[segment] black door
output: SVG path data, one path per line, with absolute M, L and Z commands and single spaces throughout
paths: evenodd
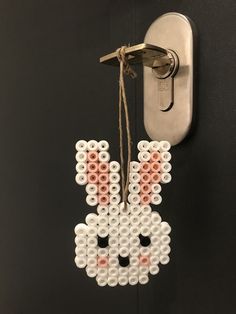
M 234 164 L 236 155 L 235 140 L 236 101 L 235 84 L 235 51 L 236 5 L 234 0 L 214 0 L 198 1 L 194 0 L 144 1 L 73 1 L 16 1 L 2 0 L 0 6 L 0 109 L 0 136 L 1 150 L 0 159 L 1 201 L 0 216 L 0 314 L 44 314 L 107 313 L 214 314 L 235 314 L 235 203 L 236 169 Z M 192 136 L 182 144 L 172 149 L 173 161 L 173 182 L 163 189 L 163 202 L 159 207 L 162 215 L 172 226 L 172 243 L 171 262 L 145 286 L 107 287 L 101 288 L 74 265 L 74 225 L 83 220 L 90 209 L 86 204 L 84 189 L 77 186 L 74 180 L 75 172 L 75 142 L 79 139 L 107 139 L 110 143 L 113 160 L 119 159 L 117 118 L 118 72 L 115 68 L 100 65 L 98 61 L 100 56 L 126 43 L 141 43 L 148 27 L 158 16 L 171 11 L 186 14 L 195 22 L 198 32 L 197 124 Z M 137 67 L 138 79 L 126 81 L 131 120 L 133 142 L 148 138 L 143 125 L 143 106 L 142 69 Z M 133 154 L 134 159 L 137 152 L 134 145 Z

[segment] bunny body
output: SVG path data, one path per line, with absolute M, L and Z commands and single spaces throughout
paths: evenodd
M 133 285 L 138 283 L 145 284 L 149 281 L 149 274 L 156 275 L 159 271 L 159 264 L 165 265 L 169 262 L 170 244 L 169 234 L 171 229 L 168 223 L 163 221 L 158 212 L 152 210 L 150 204 L 159 205 L 162 200 L 160 195 L 161 189 L 160 183 L 168 183 L 171 179 L 169 172 L 171 168 L 170 162 L 171 156 L 169 152 L 170 146 L 168 142 L 146 141 L 139 141 L 138 146 L 139 152 L 138 156 L 139 162 L 133 161 L 130 165 L 128 206 L 121 202 L 120 189 L 120 164 L 114 161 L 110 162 L 109 145 L 106 141 L 97 142 L 92 140 L 88 142 L 79 140 L 76 145 L 77 152 L 76 157 L 77 163 L 76 168 L 77 172 L 76 181 L 79 185 L 86 185 L 87 196 L 86 201 L 91 206 L 97 206 L 96 213 L 89 213 L 85 219 L 85 223 L 79 223 L 75 228 L 76 257 L 75 262 L 78 268 L 85 268 L 89 277 L 95 277 L 99 286 Z

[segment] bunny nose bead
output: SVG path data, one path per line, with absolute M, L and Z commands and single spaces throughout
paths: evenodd
M 129 257 L 127 256 L 128 257 L 123 257 L 119 255 L 118 257 L 119 263 L 120 266 L 123 267 L 127 267 L 129 264 Z
M 149 266 L 150 262 L 149 256 L 143 256 L 141 255 L 139 259 L 140 265 L 143 266 Z
M 97 261 L 98 267 L 99 267 L 103 268 L 108 266 L 108 258 L 104 256 L 102 257 L 98 257 Z

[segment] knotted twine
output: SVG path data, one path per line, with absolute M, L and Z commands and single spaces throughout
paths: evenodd
M 126 95 L 124 75 L 131 76 L 129 77 L 134 78 L 137 76 L 135 71 L 131 68 L 125 55 L 126 46 L 121 46 L 123 47 L 117 49 L 117 58 L 119 62 L 120 66 L 119 77 L 119 112 L 118 116 L 119 124 L 119 141 L 120 151 L 121 173 L 121 178 L 122 200 L 126 208 L 127 201 L 129 181 L 130 166 L 131 158 L 131 137 L 129 117 L 128 107 Z M 126 131 L 127 139 L 127 161 L 126 178 L 124 169 L 125 165 L 124 157 L 123 136 L 122 110 L 123 109 L 125 116 Z

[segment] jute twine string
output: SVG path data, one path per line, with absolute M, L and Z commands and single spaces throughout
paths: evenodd
M 119 141 L 120 151 L 121 173 L 121 182 L 122 196 L 122 200 L 126 207 L 128 194 L 129 178 L 130 169 L 131 155 L 131 137 L 129 117 L 128 107 L 126 95 L 124 75 L 131 76 L 129 77 L 134 78 L 137 76 L 134 70 L 131 68 L 125 55 L 126 46 L 122 46 L 121 48 L 117 49 L 117 57 L 119 61 L 120 65 L 119 80 L 119 113 L 118 117 L 119 121 Z M 127 137 L 127 162 L 126 179 L 125 177 L 125 173 L 124 169 L 125 165 L 124 157 L 123 136 L 122 113 L 122 104 L 125 116 L 126 131 Z

